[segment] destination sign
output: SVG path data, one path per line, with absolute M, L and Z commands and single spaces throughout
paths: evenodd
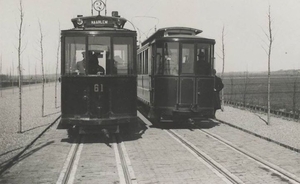
M 90 23 L 95 25 L 100 24 L 107 24 L 110 22 L 107 20 L 91 20 Z
M 110 27 L 123 28 L 124 25 L 126 21 L 126 19 L 118 17 L 97 16 L 94 16 L 88 17 L 79 16 L 76 18 L 72 19 L 72 21 L 74 25 L 75 28 L 79 28 L 96 27 Z
M 88 26 L 93 26 L 91 27 L 96 26 L 96 27 L 99 26 L 106 26 L 104 27 L 109 26 L 113 26 L 114 24 L 113 20 L 105 19 L 88 19 L 84 21 L 85 26 L 90 27 Z

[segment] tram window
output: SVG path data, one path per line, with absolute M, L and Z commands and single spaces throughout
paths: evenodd
M 194 44 L 182 44 L 182 72 L 180 73 L 185 73 L 190 74 L 194 73 Z
M 145 56 L 144 58 L 145 54 L 145 51 L 143 51 L 142 54 L 142 74 L 145 74 Z
M 133 49 L 132 51 L 133 45 L 133 39 L 128 37 L 115 37 L 113 42 L 114 54 L 114 67 L 116 68 L 116 72 L 115 74 L 121 75 L 125 75 L 133 72 L 133 54 L 132 56 Z
M 142 61 L 143 63 L 142 57 L 142 53 L 140 53 L 139 56 L 139 74 L 143 74 L 143 64 Z
M 140 74 L 140 52 L 137 57 L 137 74 Z
M 197 44 L 197 54 L 196 69 L 196 74 L 203 75 L 210 75 L 211 73 L 211 67 L 212 61 L 210 45 L 206 44 Z
M 178 65 L 179 47 L 179 43 L 175 42 L 168 42 L 170 43 L 165 43 L 164 48 L 164 74 L 167 75 L 178 75 Z
M 88 45 L 89 63 L 89 67 L 88 74 L 93 75 L 100 75 L 109 74 L 110 72 L 109 70 L 111 54 L 110 43 L 110 37 L 109 37 L 92 36 L 88 37 Z
M 163 53 L 162 55 L 162 49 L 161 45 L 157 45 L 156 52 L 156 59 L 155 70 L 155 74 L 162 74 L 163 72 L 162 57 Z
M 66 75 L 79 74 L 84 75 L 85 73 L 85 69 L 84 67 L 86 63 L 85 60 L 85 38 L 83 37 L 66 37 L 65 40 L 65 65 L 65 71 L 64 71 Z
M 145 74 L 148 74 L 148 50 L 149 49 L 145 50 Z

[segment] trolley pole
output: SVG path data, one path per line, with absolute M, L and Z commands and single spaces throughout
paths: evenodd
M 105 16 L 107 16 L 107 5 L 106 2 L 108 1 L 105 0 Z
M 91 0 L 91 14 L 93 17 L 93 0 Z

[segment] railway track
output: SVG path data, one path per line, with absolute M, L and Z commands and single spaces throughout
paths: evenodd
M 243 183 L 238 177 L 230 173 L 227 169 L 223 167 L 212 159 L 206 154 L 200 150 L 195 146 L 192 144 L 187 140 L 183 138 L 178 134 L 172 130 L 165 130 L 167 129 L 163 130 L 170 135 L 173 138 L 180 143 L 191 153 L 196 157 L 211 170 L 221 178 L 227 183 L 237 184 L 242 183 Z M 142 120 L 148 124 L 149 122 L 150 124 L 149 120 L 140 113 L 138 115 Z
M 273 172 L 273 174 L 277 176 L 283 180 L 289 183 L 300 184 L 300 178 L 293 174 L 283 169 L 276 165 L 271 163 L 264 159 L 258 156 L 240 148 L 229 141 L 219 136 L 202 129 L 194 125 L 198 132 L 205 135 L 206 137 L 210 137 L 238 153 L 252 160 L 257 163 L 264 168 Z M 233 174 L 228 170 L 220 164 L 212 159 L 209 155 L 202 151 L 194 145 L 188 140 L 184 138 L 178 133 L 173 130 L 169 129 L 162 129 L 178 142 L 184 146 L 187 150 L 195 156 L 203 163 L 214 172 L 227 183 L 244 183 L 239 177 Z M 147 118 L 145 118 L 142 114 L 138 114 L 140 118 L 144 121 L 148 121 L 150 123 Z
M 123 184 L 135 184 L 137 183 L 135 175 L 133 170 L 131 164 L 129 157 L 128 157 L 126 149 L 124 144 L 123 143 L 121 138 L 120 135 L 116 134 L 115 135 L 113 139 L 114 139 L 116 143 L 113 144 L 117 162 L 119 177 L 120 175 L 120 183 Z
M 56 184 L 70 184 L 74 182 L 74 180 L 78 163 L 83 146 L 82 141 L 82 136 L 78 136 L 73 143 L 70 150 L 61 172 L 58 181 L 57 180 Z
M 171 130 L 163 130 L 165 131 L 172 137 L 179 142 L 183 144 L 183 146 L 187 149 L 194 155 L 203 163 L 211 169 L 209 170 L 211 170 L 224 180 L 226 183 L 230 183 L 235 184 L 243 183 L 238 177 L 232 174 L 225 168 L 218 163 L 216 162 L 212 159 L 206 154 L 200 150 L 195 146 L 185 139 L 183 138 L 178 134 Z
M 130 162 L 130 160 L 127 154 L 125 146 L 122 141 L 120 135 L 114 133 L 113 138 L 112 136 L 113 141 L 112 145 L 114 150 L 116 161 L 117 168 L 119 176 L 119 183 L 122 184 L 136 184 L 136 178 Z M 77 168 L 79 164 L 79 160 L 81 156 L 81 152 L 82 152 L 85 139 L 84 135 L 79 135 L 75 140 L 72 145 L 66 160 L 65 161 L 63 168 L 57 181 L 56 184 L 71 184 L 75 182 Z M 99 166 L 100 168 L 100 163 Z
M 291 182 L 291 183 L 295 183 L 300 184 L 300 178 L 299 178 L 295 175 L 283 169 L 278 166 L 271 163 L 266 160 L 239 147 L 217 135 L 214 134 L 202 129 L 198 129 L 198 131 L 216 140 L 232 149 L 249 158 L 257 162 L 266 168 L 267 168 L 275 173 L 282 178 L 283 178 Z

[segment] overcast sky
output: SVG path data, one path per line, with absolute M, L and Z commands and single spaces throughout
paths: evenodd
M 267 71 L 267 55 L 265 51 L 268 41 L 265 33 L 268 33 L 268 18 L 267 16 L 269 4 L 271 7 L 272 25 L 275 38 L 271 61 L 271 70 L 275 71 L 283 69 L 300 69 L 300 0 L 107 0 L 107 12 L 109 16 L 113 10 L 117 10 L 121 16 L 132 22 L 139 30 L 140 36 L 142 40 L 151 35 L 156 27 L 157 29 L 170 26 L 184 26 L 196 28 L 203 30 L 200 36 L 215 39 L 216 43 L 215 47 L 216 69 L 221 72 L 222 60 L 219 56 L 222 56 L 221 47 L 222 26 L 225 26 L 225 72 L 238 71 Z M 23 0 L 24 23 L 23 47 L 25 49 L 22 55 L 22 63 L 25 75 L 29 73 L 33 74 L 37 67 L 37 73 L 41 73 L 40 53 L 39 38 L 40 40 L 38 21 L 42 22 L 41 23 L 44 36 L 45 64 L 47 72 L 55 73 L 56 53 L 59 36 L 59 23 L 61 29 L 69 29 L 73 26 L 70 20 L 78 15 L 91 16 L 91 0 Z M 13 64 L 15 75 L 17 66 L 18 26 L 20 21 L 19 0 L 0 0 L 0 53 L 2 56 L 2 73 L 10 73 Z M 126 28 L 133 29 L 133 27 L 127 22 Z M 100 14 L 104 15 L 104 11 Z

